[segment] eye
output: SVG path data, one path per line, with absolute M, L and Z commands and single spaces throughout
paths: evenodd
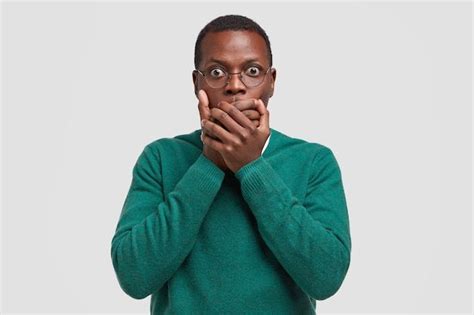
M 225 76 L 225 72 L 222 69 L 218 68 L 214 68 L 209 70 L 209 75 L 213 78 L 220 78 L 224 76 Z
M 256 77 L 259 76 L 261 71 L 260 68 L 259 68 L 255 66 L 253 66 L 249 67 L 246 71 L 245 74 L 252 77 Z

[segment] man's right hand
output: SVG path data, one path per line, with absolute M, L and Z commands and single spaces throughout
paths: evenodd
M 250 109 L 254 103 L 252 98 L 248 100 L 241 100 L 231 103 L 243 113 L 246 117 L 250 119 L 253 124 L 257 127 L 259 126 L 260 114 L 257 110 Z M 198 92 L 198 100 L 199 98 L 198 108 L 200 116 L 200 121 L 207 119 L 214 122 L 222 127 L 226 129 L 219 121 L 214 119 L 211 115 L 209 105 L 209 101 L 207 95 L 203 89 Z M 220 168 L 223 170 L 229 169 L 228 168 L 221 156 L 220 153 L 207 146 L 203 142 L 203 154 L 210 160 Z M 216 139 L 218 138 L 213 135 L 208 135 Z M 204 130 L 201 131 L 204 133 Z

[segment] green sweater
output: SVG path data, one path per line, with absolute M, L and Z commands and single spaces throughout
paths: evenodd
M 171 138 L 158 139 L 145 146 L 133 169 L 133 176 L 111 244 L 111 255 L 114 269 L 121 288 L 132 298 L 141 299 L 151 295 L 151 314 L 315 314 L 317 300 L 323 300 L 335 294 L 341 286 L 350 265 L 351 242 L 347 209 L 340 169 L 332 152 L 328 147 L 288 136 L 271 128 L 271 136 L 267 148 L 260 157 L 244 166 L 235 175 L 229 170 L 224 172 L 202 154 L 201 129 Z

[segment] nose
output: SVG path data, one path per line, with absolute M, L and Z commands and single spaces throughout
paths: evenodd
M 246 92 L 246 87 L 243 83 L 240 78 L 240 73 L 238 74 L 230 74 L 230 77 L 228 82 L 226 86 L 225 87 L 225 94 L 228 95 L 245 94 Z

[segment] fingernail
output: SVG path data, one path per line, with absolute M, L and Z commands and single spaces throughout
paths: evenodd
M 204 126 L 205 120 L 201 120 L 201 126 Z

